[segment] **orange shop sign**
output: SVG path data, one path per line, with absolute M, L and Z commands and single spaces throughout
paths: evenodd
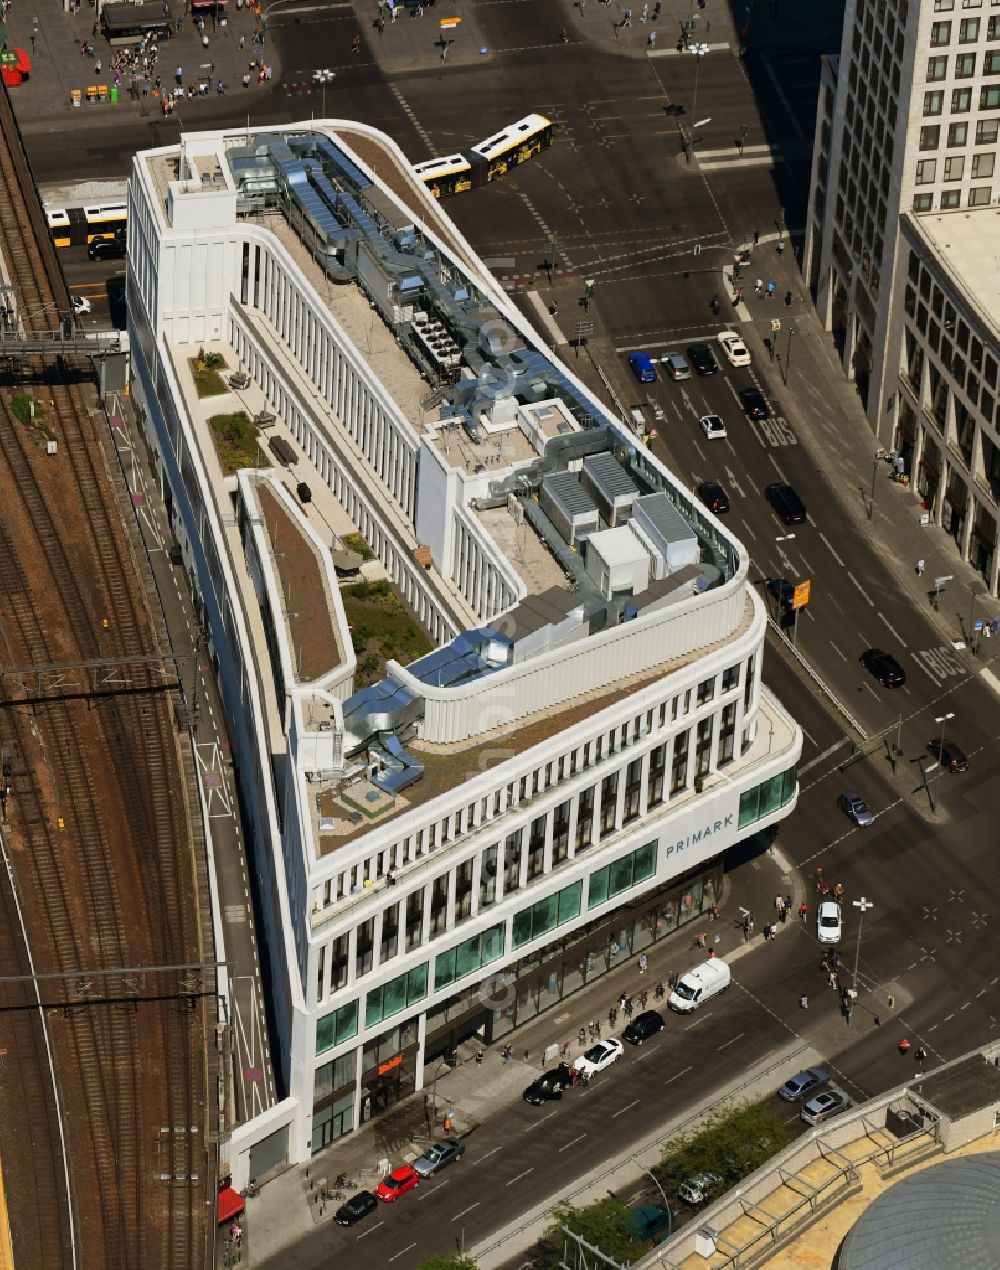
M 386 1074 L 401 1064 L 404 1056 L 400 1053 L 379 1066 L 377 1070 L 378 1075 L 381 1076 Z

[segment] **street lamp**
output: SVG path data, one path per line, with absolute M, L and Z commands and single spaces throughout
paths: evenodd
M 325 108 L 325 99 L 326 87 L 328 83 L 332 83 L 336 76 L 335 72 L 329 69 L 319 69 L 313 71 L 312 76 L 313 82 L 321 85 L 322 96 L 321 117 L 325 119 L 326 115 Z
M 938 759 L 939 763 L 943 764 L 944 760 L 944 752 L 945 731 L 947 722 L 955 717 L 954 712 L 949 712 L 939 717 L 935 717 L 935 722 L 941 725 L 941 729 L 939 742 Z
M 661 1184 L 651 1169 L 646 1168 L 644 1170 L 652 1180 L 657 1188 L 663 1200 L 668 1219 L 667 1241 L 671 1238 L 673 1213 L 669 1202 Z
M 860 954 L 860 947 L 864 914 L 875 905 L 863 896 L 858 900 L 853 900 L 853 906 L 859 910 L 859 922 L 857 935 L 855 960 L 852 978 L 852 990 L 856 999 L 858 991 L 858 973 Z M 848 1012 L 848 1027 L 850 1024 L 850 1012 Z
M 692 106 L 692 120 L 697 119 L 697 104 L 699 81 L 700 66 L 702 58 L 709 52 L 709 45 L 705 43 L 696 43 L 689 46 L 687 51 L 696 56 L 696 66 L 694 90 Z M 690 162 L 695 139 L 694 130 L 698 125 L 694 122 L 689 130 L 689 144 L 688 161 Z
M 872 521 L 873 517 L 874 502 L 876 487 L 876 481 L 880 458 L 877 454 L 873 460 L 873 470 L 868 512 L 868 519 Z

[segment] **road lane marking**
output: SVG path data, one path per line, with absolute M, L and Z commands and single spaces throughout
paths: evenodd
M 557 1111 L 553 1110 L 548 1114 L 527 1127 L 524 1132 L 531 1132 L 553 1116 L 557 1114 Z
M 850 741 L 848 737 L 844 737 L 832 744 L 820 754 L 815 756 L 806 764 L 798 768 L 798 774 L 801 776 L 806 774 L 810 770 L 821 762 L 828 758 L 839 749 Z
M 845 662 L 849 660 L 846 655 L 842 653 L 838 646 L 834 644 L 832 640 L 829 640 L 830 645 Z
M 568 1149 L 577 1143 L 583 1140 L 588 1135 L 582 1134 L 576 1138 L 559 1148 L 559 1153 Z
M 685 1074 L 693 1069 L 690 1065 L 667 1079 L 664 1083 L 669 1084 L 685 1075 Z
M 718 1046 L 718 1049 L 721 1050 L 735 1043 L 736 1041 L 740 1040 L 745 1033 L 741 1032 L 726 1042 L 725 1042 Z
M 433 1194 L 447 1184 L 448 1179 L 446 1178 L 432 1188 L 422 1187 L 418 1188 L 418 1201 L 420 1201 L 427 1196 Z
M 787 478 L 772 454 L 769 453 L 768 457 L 778 476 L 780 481 L 784 484 L 789 484 Z
M 417 1247 L 417 1243 L 412 1243 L 397 1253 L 387 1259 L 388 1263 L 391 1263 L 408 1252 Z
M 479 1202 L 475 1202 L 455 1215 L 451 1220 L 453 1222 L 458 1220 L 479 1206 Z
M 707 1016 L 702 1014 L 686 1026 L 684 1030 L 691 1030 L 704 1021 Z
M 508 1181 L 505 1186 L 509 1187 L 530 1174 L 535 1170 L 532 1167 Z
M 908 647 L 904 639 L 895 629 L 883 613 L 879 610 L 878 615 L 882 620 L 888 629 L 904 650 L 908 651 Z
M 487 1159 L 494 1154 L 500 1151 L 503 1147 L 497 1146 L 476 1159 L 476 1160 L 472 1162 L 475 1166 Z
M 612 1118 L 616 1118 L 622 1114 L 623 1114 L 638 1104 L 640 1100 L 637 1099 L 623 1107 L 616 1112 L 612 1114 Z
M 818 537 L 824 544 L 837 563 L 844 567 L 844 562 L 832 546 L 826 536 L 822 531 L 818 531 Z
M 852 572 L 848 571 L 847 577 L 867 602 L 870 606 L 874 607 L 874 602 L 869 596 L 862 585 L 857 579 Z
M 356 1240 L 359 1241 L 384 1225 L 384 1221 L 379 1221 L 376 1225 L 367 1227 L 362 1233 L 356 1236 Z

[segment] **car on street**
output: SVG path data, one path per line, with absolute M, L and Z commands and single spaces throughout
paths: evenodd
M 869 648 L 862 653 L 859 659 L 862 666 L 886 688 L 895 688 L 903 685 L 906 681 L 905 672 L 896 659 L 885 651 L 875 648 Z
M 828 1080 L 828 1074 L 826 1070 L 818 1067 L 813 1067 L 801 1071 L 784 1083 L 778 1090 L 778 1095 L 783 1101 L 794 1102 L 798 1101 L 814 1089 Z
M 857 826 L 862 827 L 868 826 L 874 822 L 874 816 L 864 799 L 854 792 L 843 792 L 838 799 L 838 804 L 840 808 Z
M 790 606 L 794 599 L 795 585 L 787 579 L 775 577 L 767 580 L 767 589 L 769 593 L 781 606 L 786 607 Z
M 770 411 L 766 401 L 761 392 L 755 388 L 744 388 L 739 391 L 738 396 L 745 414 L 752 420 L 767 420 L 770 416 Z
M 678 1195 L 683 1202 L 693 1207 L 697 1207 L 713 1196 L 723 1184 L 723 1179 L 720 1175 L 710 1172 L 703 1172 L 694 1175 L 682 1183 L 678 1189 Z
M 724 488 L 716 482 L 701 482 L 697 488 L 697 493 L 700 500 L 708 509 L 717 515 L 727 514 L 730 509 L 730 503 Z
M 661 1014 L 654 1010 L 648 1010 L 641 1013 L 624 1028 L 622 1035 L 624 1040 L 634 1045 L 641 1045 L 643 1041 L 657 1034 L 664 1027 L 664 1020 Z
M 819 942 L 825 944 L 836 944 L 840 942 L 842 935 L 842 918 L 841 907 L 836 901 L 824 900 L 819 904 L 817 912 L 817 937 Z
M 614 1038 L 610 1038 L 599 1041 L 574 1061 L 573 1068 L 582 1075 L 592 1076 L 604 1070 L 623 1055 L 623 1047 L 622 1042 Z
M 417 1186 L 420 1179 L 419 1175 L 411 1165 L 403 1165 L 396 1169 L 385 1177 L 378 1185 L 375 1190 L 375 1194 L 378 1199 L 386 1203 L 392 1202 Z
M 433 1175 L 460 1158 L 464 1152 L 464 1145 L 459 1139 L 446 1139 L 430 1145 L 423 1154 L 413 1161 L 413 1169 L 422 1179 Z
M 835 1088 L 831 1088 L 806 1102 L 800 1114 L 800 1118 L 805 1122 L 813 1125 L 821 1123 L 846 1110 L 851 1104 L 851 1098 L 844 1092 Z
M 374 1195 L 369 1191 L 363 1190 L 353 1196 L 338 1208 L 334 1216 L 337 1224 L 344 1226 L 350 1226 L 361 1220 L 377 1208 L 378 1203 Z
M 705 376 L 717 373 L 718 365 L 709 346 L 703 343 L 690 345 L 687 349 L 687 357 L 690 364 L 699 375 Z
M 691 378 L 691 369 L 686 359 L 681 353 L 674 351 L 667 351 L 661 357 L 661 362 L 669 378 L 675 381 L 681 381 Z
M 529 1085 L 522 1093 L 523 1100 L 532 1105 L 540 1105 L 548 1101 L 561 1099 L 563 1092 L 571 1083 L 568 1068 L 564 1066 L 546 1072 Z
M 765 496 L 780 520 L 786 525 L 804 523 L 807 518 L 806 507 L 793 487 L 787 484 L 779 483 L 771 483 L 764 489 Z
M 700 418 L 700 425 L 703 432 L 707 439 L 711 440 L 716 439 L 724 439 L 727 435 L 726 428 L 724 422 L 721 417 L 715 414 L 708 414 Z
M 96 237 L 88 246 L 88 255 L 89 259 L 98 261 L 107 260 L 123 259 L 126 254 L 126 245 L 124 240 L 115 236 Z
M 936 738 L 928 742 L 927 748 L 930 754 L 946 769 L 953 772 L 965 772 L 968 768 L 968 759 L 963 750 L 954 742 L 946 740 L 942 743 L 940 738 Z
M 81 295 L 73 294 L 71 297 L 72 307 L 75 315 L 85 315 L 91 313 L 92 309 L 90 300 Z
M 733 367 L 745 367 L 751 365 L 751 357 L 740 335 L 736 331 L 727 330 L 720 332 L 717 336 L 717 341 L 724 354 Z
M 629 353 L 628 359 L 629 365 L 636 380 L 641 383 L 655 382 L 657 378 L 657 373 L 652 360 L 647 353 L 640 351 Z

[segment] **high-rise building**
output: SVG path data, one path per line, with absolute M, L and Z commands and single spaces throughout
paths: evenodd
M 544 347 L 388 138 L 347 123 L 185 135 L 180 144 L 137 155 L 130 182 L 127 285 L 136 400 L 217 672 L 240 786 L 247 856 L 258 892 L 281 1102 L 235 1133 L 230 1161 L 237 1181 L 287 1160 L 301 1160 L 427 1084 L 464 1038 L 499 1039 L 704 911 L 719 897 L 725 849 L 778 823 L 794 807 L 801 731 L 761 681 L 767 615 L 748 578 L 749 556 L 738 540 Z
M 1000 0 L 847 0 L 840 55 L 823 61 L 803 262 L 822 320 L 835 337 L 846 375 L 855 380 L 878 444 L 894 451 L 899 478 L 911 484 L 933 522 L 942 525 L 996 594 L 1000 459 L 996 397 L 997 293 L 981 276 L 992 271 L 999 176 L 996 171 L 1000 118 Z M 978 239 L 983 244 L 979 258 L 968 247 Z

